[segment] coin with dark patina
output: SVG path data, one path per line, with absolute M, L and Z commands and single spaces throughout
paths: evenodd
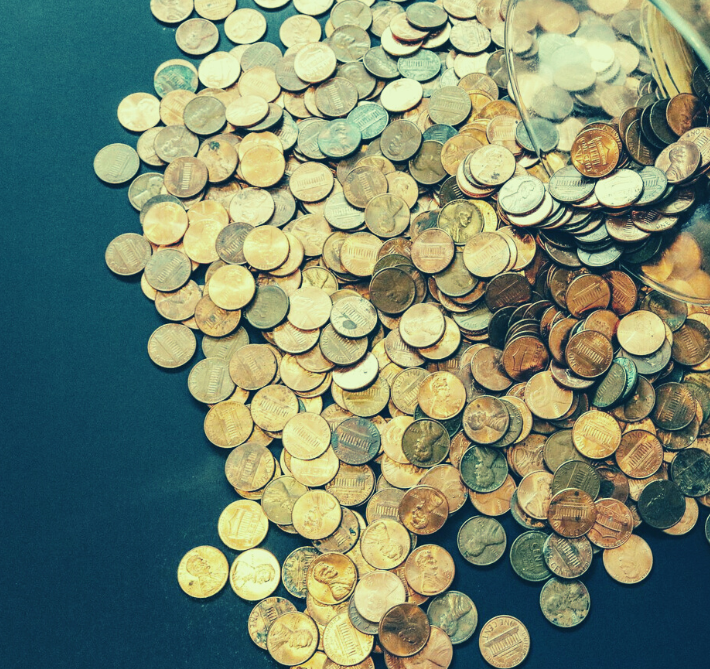
M 387 611 L 380 622 L 378 631 L 380 642 L 385 651 L 397 657 L 410 657 L 420 651 L 426 644 L 429 638 L 430 630 L 430 624 L 426 614 L 416 604 L 404 603 L 395 606 Z
M 461 478 L 468 488 L 478 493 L 490 493 L 501 487 L 505 481 L 508 474 L 508 466 L 504 455 L 500 450 L 485 446 L 473 446 L 464 453 L 460 464 Z
M 642 520 L 657 529 L 666 529 L 678 523 L 684 515 L 686 506 L 684 497 L 678 485 L 672 481 L 664 480 L 654 480 L 643 489 L 638 500 L 638 510 Z

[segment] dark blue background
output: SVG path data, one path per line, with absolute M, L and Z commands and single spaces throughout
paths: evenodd
M 139 230 L 137 215 L 127 202 L 126 191 L 99 184 L 92 171 L 93 156 L 104 145 L 118 141 L 136 142 L 117 123 L 116 108 L 123 97 L 135 91 L 152 91 L 152 75 L 159 62 L 182 55 L 174 43 L 174 28 L 160 26 L 150 15 L 148 0 L 92 1 L 4 0 L 0 32 L 2 52 L 0 249 L 3 272 L 2 444 L 0 610 L 0 666 L 7 668 L 186 667 L 232 668 L 276 665 L 247 638 L 246 619 L 251 608 L 227 587 L 213 602 L 192 601 L 178 589 L 175 574 L 180 557 L 193 546 L 206 543 L 222 547 L 215 528 L 220 511 L 235 498 L 222 474 L 225 454 L 207 444 L 202 428 L 204 409 L 192 400 L 186 389 L 187 372 L 168 373 L 153 366 L 146 353 L 147 337 L 161 321 L 135 281 L 120 281 L 104 267 L 105 245 L 119 233 Z M 580 629 L 562 632 L 545 621 L 538 608 L 539 588 L 516 577 L 506 558 L 488 570 L 464 564 L 455 548 L 455 534 L 462 521 L 475 512 L 468 503 L 437 537 L 457 558 L 458 573 L 453 586 L 472 595 L 482 620 L 505 613 L 519 617 L 530 629 L 533 646 L 526 666 L 532 669 L 569 664 L 576 667 L 708 666 L 708 620 L 710 549 L 703 535 L 702 522 L 684 539 L 642 531 L 655 551 L 652 575 L 639 587 L 623 587 L 610 580 L 598 559 L 585 579 L 592 595 L 592 613 Z M 272 527 L 265 545 L 282 560 L 300 541 Z M 475 638 L 456 648 L 454 667 L 483 666 Z M 295 13 L 291 6 L 271 17 L 267 39 L 278 41 L 279 18 Z M 511 519 L 505 519 L 510 544 L 517 532 Z

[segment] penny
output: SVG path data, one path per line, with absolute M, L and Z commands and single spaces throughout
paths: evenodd
M 447 500 L 443 493 L 432 487 L 419 485 L 412 488 L 405 493 L 399 505 L 399 516 L 402 523 L 406 528 L 415 534 L 428 535 L 438 530 L 444 525 L 449 513 Z
M 505 551 L 507 541 L 505 532 L 502 525 L 494 519 L 483 516 L 476 516 L 464 522 L 459 530 L 457 541 L 458 548 L 464 558 L 470 563 L 481 566 L 486 566 L 492 564 L 501 558 Z
M 688 497 L 685 498 L 686 508 L 684 515 L 678 523 L 670 528 L 663 530 L 664 533 L 674 536 L 678 536 L 686 534 L 691 531 L 697 522 L 699 515 L 699 509 L 698 504 L 694 498 Z
M 334 430 L 331 444 L 339 459 L 347 464 L 356 465 L 361 465 L 373 459 L 380 450 L 381 438 L 379 431 L 373 423 L 365 418 L 355 416 L 344 421 Z
M 673 480 L 685 495 L 689 497 L 702 497 L 710 493 L 710 454 L 698 448 L 686 448 L 677 454 L 671 465 L 671 475 Z
M 543 557 L 543 547 L 548 535 L 543 532 L 533 530 L 525 532 L 517 537 L 510 548 L 510 559 L 513 569 L 521 578 L 533 582 L 546 581 L 551 575 Z
M 255 547 L 263 541 L 268 531 L 268 520 L 260 505 L 254 501 L 238 500 L 226 507 L 220 516 L 218 523 L 218 530 L 222 541 L 230 548 L 243 551 Z
M 661 320 L 655 313 L 648 311 L 635 311 L 621 318 L 617 331 L 617 337 L 621 346 L 630 353 L 634 355 L 650 355 L 659 349 L 665 340 L 665 329 Z
M 403 563 L 408 554 L 411 543 L 408 530 L 400 523 L 390 518 L 385 518 L 373 521 L 362 534 L 360 542 L 363 556 L 366 561 L 376 569 L 392 569 Z
M 588 534 L 589 540 L 595 545 L 605 549 L 616 548 L 627 542 L 633 529 L 633 519 L 631 513 L 626 505 L 616 499 L 604 498 L 596 501 L 597 514 L 595 522 Z
M 471 492 L 470 495 L 472 504 L 479 512 L 489 516 L 499 516 L 504 514 L 510 510 L 510 503 L 512 495 L 516 491 L 516 486 L 512 477 L 508 475 L 502 486 L 496 490 L 490 493 L 485 493 Z
M 180 23 L 190 16 L 193 10 L 193 0 L 179 0 L 175 2 L 168 0 L 151 0 L 150 5 L 151 11 L 155 18 L 162 22 L 171 24 L 176 23 Z
M 126 144 L 116 143 L 107 146 L 103 148 L 97 153 L 93 164 L 95 172 L 99 179 L 110 184 L 121 184 L 133 179 L 140 169 L 140 160 L 135 150 Z
M 427 609 L 427 615 L 432 628 L 436 627 L 444 631 L 449 637 L 453 645 L 462 643 L 470 638 L 475 631 L 478 620 L 478 614 L 475 604 L 465 593 L 450 590 L 435 597 L 430 603 Z
M 404 603 L 393 607 L 384 615 L 379 625 L 379 640 L 384 650 L 398 657 L 409 657 L 420 651 L 427 643 L 430 633 L 430 624 L 426 615 L 417 605 L 409 603 Z
M 589 568 L 592 561 L 593 552 L 591 544 L 586 537 L 572 538 L 567 538 L 552 534 L 547 538 L 543 547 L 543 556 L 550 571 L 558 577 L 567 579 L 581 577 Z
M 619 147 L 613 136 L 613 131 L 608 131 L 602 128 L 592 128 L 581 132 L 574 141 L 571 152 L 572 165 L 584 176 L 598 178 L 606 176 L 616 168 L 619 160 Z
M 525 401 L 531 412 L 540 418 L 547 420 L 560 418 L 567 413 L 572 406 L 574 393 L 558 384 L 550 371 L 537 373 L 528 381 L 525 390 Z
M 449 450 L 449 437 L 443 425 L 434 420 L 420 419 L 407 426 L 402 435 L 402 451 L 407 461 L 419 467 L 432 467 L 445 459 Z
M 621 430 L 618 423 L 611 415 L 598 411 L 589 411 L 579 417 L 573 427 L 572 438 L 575 446 L 581 454 L 589 458 L 596 459 L 607 458 L 615 452 L 621 443 Z
M 149 242 L 141 235 L 133 233 L 125 233 L 110 241 L 105 253 L 105 261 L 110 270 L 116 274 L 123 276 L 128 276 L 136 274 L 145 268 L 152 254 L 152 249 Z
M 644 539 L 635 534 L 631 534 L 627 542 L 616 548 L 604 550 L 603 557 L 604 566 L 608 574 L 616 581 L 626 584 L 639 583 L 647 577 L 651 570 L 653 562 L 653 556 L 650 548 Z
M 540 598 L 540 604 L 544 617 L 557 627 L 568 628 L 581 624 L 589 613 L 590 605 L 590 597 L 586 586 L 580 581 L 565 581 L 555 578 L 546 582 L 541 591 Z
M 295 606 L 289 601 L 281 597 L 269 597 L 256 605 L 252 610 L 249 616 L 248 623 L 248 628 L 249 636 L 256 645 L 265 650 L 267 647 L 267 638 L 269 630 L 278 616 L 291 612 L 295 612 Z
M 272 478 L 275 471 L 275 463 L 272 455 L 264 446 L 249 442 L 238 447 L 230 453 L 225 463 L 225 474 L 231 485 L 239 490 L 250 492 L 263 488 Z M 243 465 L 247 462 L 252 466 L 248 469 Z
M 585 535 L 595 523 L 597 511 L 592 497 L 584 491 L 576 489 L 567 489 L 561 491 L 553 496 L 550 502 L 547 517 L 548 521 L 553 529 L 564 537 L 575 538 Z
M 188 389 L 195 399 L 206 404 L 215 404 L 228 398 L 235 391 L 235 385 L 230 378 L 227 363 L 217 358 L 206 358 L 195 365 L 190 372 L 188 379 Z
M 679 430 L 685 427 L 692 421 L 695 414 L 695 401 L 692 393 L 688 386 L 678 383 L 672 382 L 663 384 L 656 388 L 656 402 L 653 413 L 653 420 L 658 427 L 667 430 Z
M 191 597 L 203 599 L 217 594 L 225 585 L 229 576 L 229 564 L 222 552 L 212 546 L 200 546 L 190 550 L 180 561 L 177 572 L 178 582 L 182 590 Z
M 311 617 L 306 614 L 298 612 L 287 612 L 276 618 L 268 632 L 267 641 L 267 649 L 272 658 L 280 664 L 288 666 L 302 665 L 315 653 L 318 646 L 319 634 L 318 627 Z
M 187 363 L 193 356 L 196 349 L 196 340 L 193 333 L 186 326 L 179 324 L 166 324 L 156 329 L 152 334 L 148 343 L 148 353 L 155 364 L 165 368 L 177 368 Z
M 407 583 L 414 592 L 426 597 L 438 595 L 449 588 L 453 580 L 455 572 L 455 567 L 453 559 L 447 551 L 438 545 L 425 545 L 417 548 L 408 557 L 404 567 L 404 572 Z
M 271 595 L 280 582 L 280 566 L 274 555 L 265 549 L 257 548 L 252 548 L 240 554 L 232 564 L 229 576 L 231 585 L 234 591 L 239 597 L 248 601 L 254 601 L 262 599 Z
M 506 668 L 518 666 L 526 658 L 530 648 L 530 638 L 526 627 L 517 619 L 511 616 L 498 616 L 489 620 L 482 626 L 479 638 L 479 648 L 485 661 L 493 667 Z

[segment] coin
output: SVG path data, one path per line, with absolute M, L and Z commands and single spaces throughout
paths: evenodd
M 492 618 L 483 625 L 479 637 L 479 648 L 485 661 L 493 667 L 507 668 L 517 666 L 526 658 L 530 648 L 530 638 L 526 627 L 515 617 L 502 615 Z
M 589 613 L 590 605 L 590 597 L 586 586 L 580 580 L 565 581 L 553 578 L 546 582 L 541 591 L 540 598 L 540 604 L 543 614 L 550 622 L 559 627 L 568 628 L 581 624 Z
M 444 525 L 449 513 L 447 500 L 443 493 L 433 487 L 418 485 L 407 491 L 400 502 L 399 509 L 400 520 L 407 529 L 416 534 L 423 535 L 431 534 L 439 529 Z
M 449 588 L 453 580 L 455 572 L 454 560 L 446 550 L 436 545 L 426 545 L 416 548 L 408 557 L 404 567 L 404 571 L 407 583 L 415 592 L 427 597 L 440 594 Z
M 597 509 L 591 496 L 582 490 L 574 489 L 566 489 L 555 494 L 550 501 L 547 519 L 553 529 L 564 537 L 572 538 L 581 537 L 591 530 L 596 520 Z
M 432 627 L 437 627 L 443 630 L 450 637 L 452 645 L 462 643 L 470 638 L 475 631 L 478 620 L 478 614 L 475 604 L 465 593 L 450 590 L 432 599 L 427 609 L 427 616 Z
M 393 607 L 384 615 L 379 625 L 379 640 L 384 650 L 398 657 L 409 657 L 420 651 L 426 644 L 429 638 L 431 628 L 426 614 L 415 604 L 404 603 Z
M 481 516 L 475 516 L 464 522 L 459 530 L 457 541 L 458 548 L 464 558 L 471 563 L 480 566 L 486 566 L 492 564 L 501 558 L 505 551 L 507 541 L 505 531 L 500 523 L 494 519 Z
M 182 559 L 178 567 L 178 582 L 182 590 L 191 597 L 198 598 L 204 598 L 211 597 L 223 589 L 229 576 L 229 565 L 223 553 L 217 549 L 210 546 L 200 546 L 190 550 Z
M 604 566 L 608 574 L 616 581 L 626 584 L 638 583 L 647 577 L 651 570 L 653 562 L 653 556 L 650 548 L 644 539 L 632 533 L 627 542 L 616 548 L 604 550 L 603 557 Z
M 280 664 L 291 666 L 301 665 L 309 659 L 317 650 L 319 638 L 319 632 L 316 623 L 306 614 L 298 612 L 289 612 L 281 615 L 275 620 L 268 632 L 267 641 L 267 649 L 272 658 Z
M 97 176 L 103 181 L 110 184 L 121 184 L 133 179 L 139 170 L 140 166 L 140 160 L 135 150 L 131 147 L 125 144 L 115 143 L 102 148 L 96 155 L 94 162 L 94 170 Z

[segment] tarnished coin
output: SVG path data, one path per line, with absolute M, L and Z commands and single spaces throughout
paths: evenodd
M 475 605 L 466 593 L 451 590 L 434 597 L 427 608 L 427 616 L 432 626 L 444 630 L 454 645 L 462 643 L 470 638 L 475 631 L 478 620 L 478 613 Z
M 309 490 L 304 485 L 290 476 L 279 476 L 271 481 L 264 489 L 261 501 L 261 505 L 268 519 L 280 525 L 293 525 L 293 508 L 297 500 Z
M 547 539 L 543 547 L 543 556 L 550 571 L 558 577 L 568 579 L 580 577 L 588 570 L 592 562 L 593 550 L 589 541 L 586 537 L 570 538 L 563 537 L 552 533 Z
M 464 453 L 460 467 L 462 480 L 471 490 L 477 493 L 490 493 L 501 487 L 507 478 L 508 470 L 506 459 L 502 452 L 494 448 L 483 446 L 473 446 Z
M 543 547 L 549 534 L 536 530 L 525 532 L 517 537 L 511 546 L 510 553 L 511 566 L 520 577 L 531 582 L 537 582 L 546 580 L 552 575 L 543 557 Z
M 289 554 L 283 562 L 282 571 L 282 578 L 284 586 L 290 594 L 301 599 L 306 598 L 308 593 L 307 588 L 307 577 L 308 569 L 311 563 L 321 553 L 316 549 L 309 546 L 303 546 L 296 549 Z
M 457 537 L 457 545 L 463 557 L 470 563 L 481 566 L 486 566 L 492 564 L 501 558 L 504 554 L 507 542 L 505 531 L 502 525 L 494 519 L 483 516 L 476 516 L 467 520 L 461 525 Z
M 136 274 L 144 269 L 151 257 L 152 251 L 151 245 L 146 238 L 135 233 L 125 233 L 110 241 L 105 253 L 105 261 L 110 270 L 116 274 L 123 276 L 128 276 Z
M 140 160 L 136 150 L 126 144 L 116 143 L 102 148 L 96 155 L 94 162 L 94 170 L 97 176 L 103 181 L 110 184 L 121 184 L 131 180 L 138 172 L 140 168 Z
M 575 580 L 569 581 L 553 578 L 545 583 L 540 594 L 540 606 L 545 618 L 558 627 L 569 628 L 581 624 L 588 615 L 591 603 L 589 593 L 583 582 Z
M 198 598 L 204 598 L 211 597 L 223 589 L 229 576 L 229 565 L 223 553 L 214 547 L 208 546 L 200 546 L 189 551 L 182 559 L 178 567 L 178 582 L 182 590 L 191 597 Z
M 450 439 L 444 426 L 437 421 L 426 419 L 421 419 L 415 421 L 406 427 L 402 435 L 402 451 L 407 461 L 416 466 L 429 468 L 441 463 L 448 455 L 450 443 Z

